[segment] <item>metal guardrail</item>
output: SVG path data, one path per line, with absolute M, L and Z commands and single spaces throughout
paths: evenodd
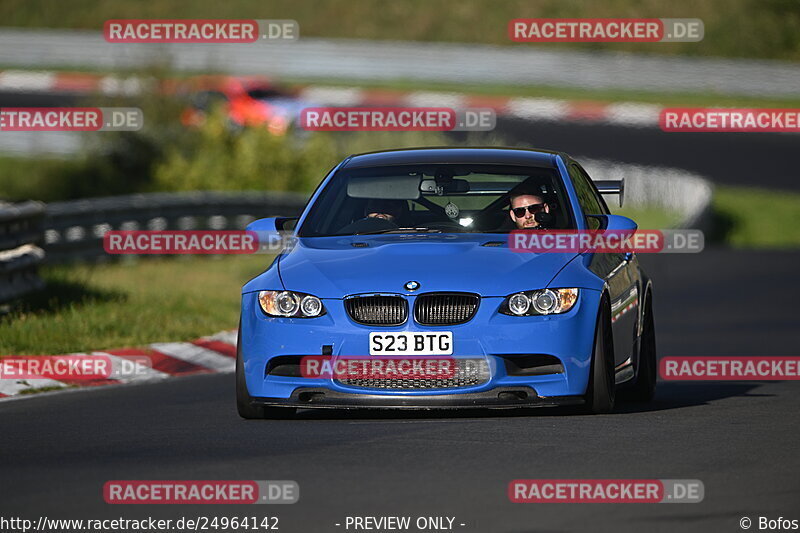
M 244 229 L 248 223 L 255 219 L 278 215 L 289 216 L 298 215 L 307 202 L 307 196 L 303 194 L 269 192 L 228 193 L 224 192 L 188 192 L 184 193 L 150 193 L 50 203 L 46 208 L 44 243 L 48 263 L 66 263 L 78 261 L 97 262 L 107 261 L 115 257 L 105 253 L 103 245 L 103 235 L 110 230 L 225 230 Z
M 38 268 L 46 255 L 38 245 L 43 237 L 44 204 L 35 200 L 17 204 L 0 204 L 0 305 L 5 305 L 14 299 L 41 288 L 45 285 L 38 275 Z

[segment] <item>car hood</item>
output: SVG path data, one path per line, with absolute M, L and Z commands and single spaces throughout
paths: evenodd
M 322 298 L 340 298 L 352 294 L 372 292 L 405 293 L 404 285 L 409 281 L 417 281 L 420 285 L 419 292 L 444 291 L 476 292 L 484 296 L 504 296 L 519 291 L 545 287 L 564 266 L 575 257 L 575 253 L 551 253 L 541 254 L 512 252 L 507 246 L 507 235 L 451 234 L 394 234 L 388 235 L 311 238 L 298 239 L 293 249 L 280 258 L 278 266 L 281 279 L 286 289 L 314 294 Z

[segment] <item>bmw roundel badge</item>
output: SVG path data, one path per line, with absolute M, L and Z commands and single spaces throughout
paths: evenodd
M 420 287 L 420 283 L 416 281 L 408 281 L 404 286 L 406 290 L 410 291 L 414 291 L 418 289 Z

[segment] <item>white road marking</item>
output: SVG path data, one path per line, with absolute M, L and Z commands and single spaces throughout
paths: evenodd
M 224 343 L 229 344 L 235 347 L 237 344 L 237 336 L 238 338 L 237 330 L 230 330 L 217 333 L 211 336 L 201 338 L 207 340 L 212 340 L 219 341 Z
M 513 98 L 508 101 L 505 114 L 521 118 L 534 119 L 559 120 L 566 117 L 569 109 L 569 103 L 563 100 L 559 100 L 542 98 Z
M 8 396 L 12 396 L 24 391 L 41 388 L 52 387 L 66 387 L 66 383 L 47 378 L 15 379 L 0 379 L 0 393 Z M 6 373 L 5 364 L 0 362 L 1 369 L 3 376 Z
M 194 345 L 190 343 L 156 343 L 149 345 L 152 349 L 169 356 L 179 359 L 220 372 L 231 372 L 235 370 L 235 359 L 220 354 L 211 350 Z

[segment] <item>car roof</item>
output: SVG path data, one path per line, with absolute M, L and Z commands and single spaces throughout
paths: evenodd
M 416 148 L 374 152 L 349 156 L 341 168 L 358 168 L 412 164 L 460 164 L 467 163 L 519 165 L 555 168 L 556 155 L 569 159 L 566 155 L 559 152 L 540 150 L 489 147 L 485 148 L 474 148 L 439 147 L 435 148 Z

